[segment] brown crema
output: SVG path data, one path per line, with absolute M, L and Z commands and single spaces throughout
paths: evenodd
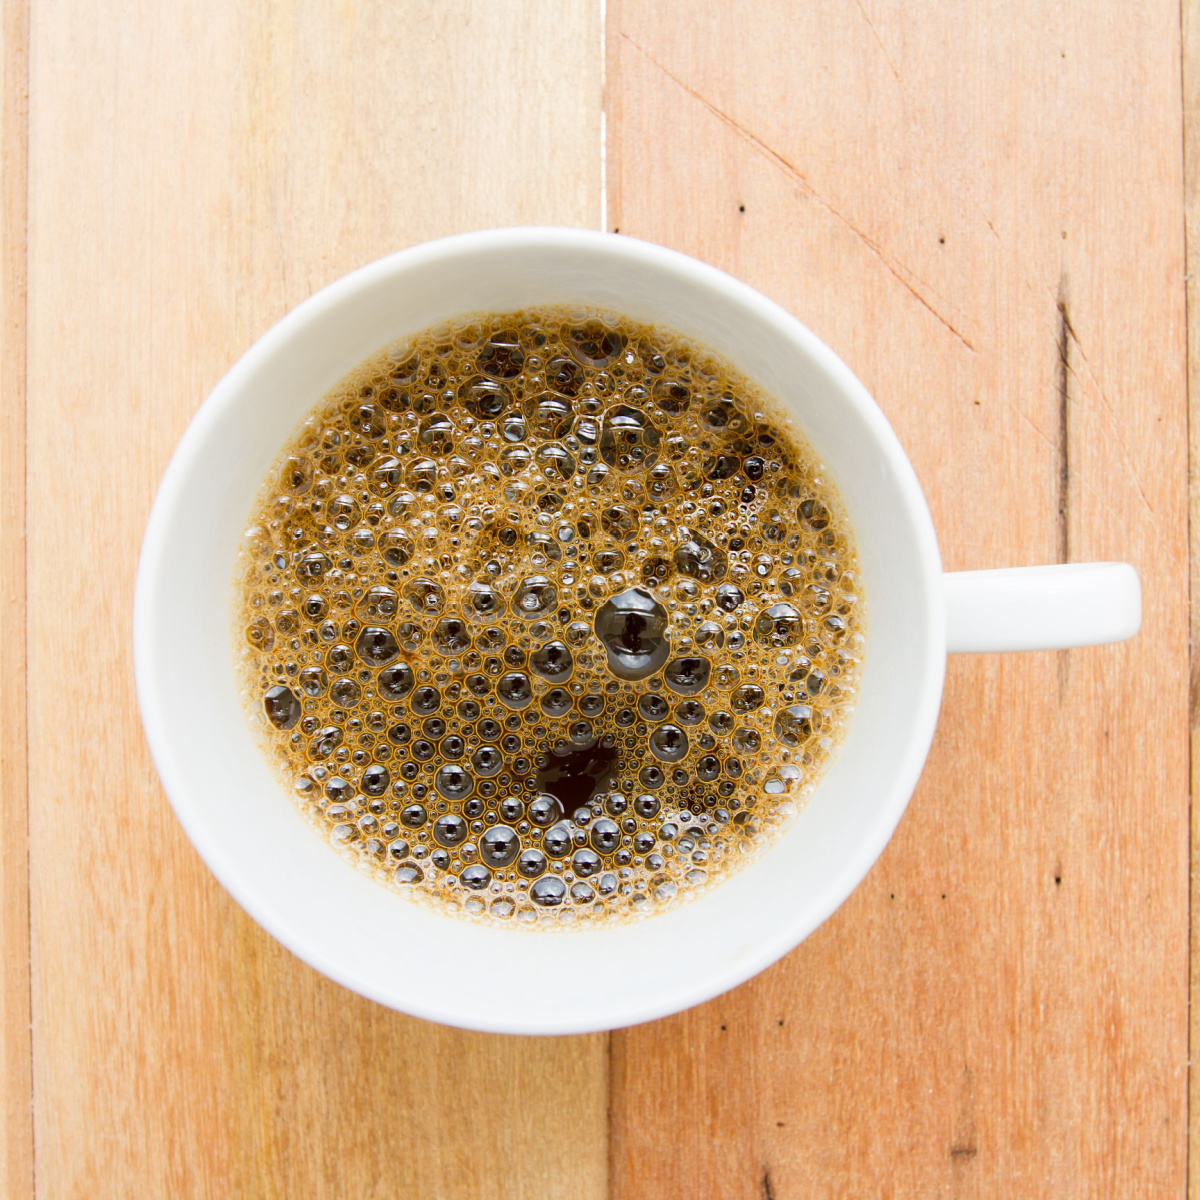
M 295 432 L 263 485 L 240 554 L 235 583 L 237 666 L 247 710 L 266 750 L 312 823 L 343 853 L 388 886 L 471 919 L 554 927 L 646 915 L 706 891 L 759 852 L 790 822 L 841 739 L 853 709 L 864 641 L 854 542 L 837 494 L 807 445 L 769 399 L 711 352 L 673 332 L 604 311 L 543 308 L 462 318 L 381 351 L 332 389 Z

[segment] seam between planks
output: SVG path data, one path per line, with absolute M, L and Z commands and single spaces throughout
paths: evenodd
M 21 536 L 22 564 L 22 633 L 24 646 L 21 688 L 25 698 L 23 708 L 25 753 L 23 789 L 23 824 L 25 839 L 25 866 L 24 883 L 26 928 L 25 961 L 26 1043 L 29 1088 L 28 1137 L 29 1156 L 28 1183 L 30 1200 L 37 1200 L 35 1063 L 32 1030 L 33 998 L 32 954 L 33 941 L 31 840 L 29 834 L 30 759 L 28 710 L 29 646 L 28 597 L 29 593 L 28 554 L 28 410 L 29 382 L 28 359 L 28 289 L 30 185 L 29 172 L 30 44 L 32 0 L 12 0 L 20 10 L 23 54 L 21 79 L 24 102 L 22 117 L 22 142 L 23 210 L 21 216 L 21 325 L 22 356 L 21 421 L 23 450 Z
M 1189 106 L 1189 91 L 1198 63 L 1191 58 L 1191 32 L 1197 0 L 1181 0 L 1179 10 L 1180 57 L 1181 143 L 1184 214 L 1185 397 L 1188 427 L 1187 467 L 1188 495 L 1187 515 L 1189 635 L 1188 639 L 1189 717 L 1188 758 L 1188 867 L 1187 890 L 1188 915 L 1187 970 L 1187 1055 L 1185 1093 L 1185 1194 L 1190 1197 L 1197 1193 L 1192 1176 L 1193 1157 L 1192 1153 L 1194 1106 L 1193 1056 L 1195 1052 L 1193 1023 L 1196 998 L 1194 990 L 1195 886 L 1195 773 L 1197 765 L 1195 751 L 1197 697 L 1195 629 L 1196 617 L 1196 529 L 1192 510 L 1197 501 L 1195 439 L 1200 435 L 1193 406 L 1192 383 L 1193 356 L 1200 351 L 1192 335 L 1192 320 L 1199 319 L 1192 301 L 1193 283 L 1191 279 L 1192 237 L 1188 170 L 1193 167 L 1190 141 L 1192 133 Z
M 608 131 L 607 112 L 609 96 L 608 25 L 607 0 L 599 0 L 600 110 L 600 232 L 609 232 L 608 197 Z M 615 1200 L 614 1148 L 613 1135 L 613 1031 L 607 1031 L 604 1036 L 605 1134 L 605 1177 L 604 1194 L 608 1200 Z
M 609 232 L 609 219 L 608 128 L 607 113 L 609 101 L 609 72 L 608 0 L 599 0 L 600 52 L 600 229 L 603 234 Z M 614 1031 L 607 1031 L 604 1036 L 605 1132 L 605 1179 L 604 1194 L 608 1200 L 616 1200 L 616 1187 L 613 1106 L 614 1097 L 613 1056 Z

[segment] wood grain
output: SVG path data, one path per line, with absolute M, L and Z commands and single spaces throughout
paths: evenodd
M 1190 643 L 1192 649 L 1189 700 L 1192 796 L 1200 785 L 1200 658 L 1196 651 L 1200 634 L 1200 407 L 1200 195 L 1200 2 L 1185 0 L 1181 7 L 1184 156 L 1184 191 L 1186 234 L 1186 271 L 1189 423 Z M 1200 1198 L 1200 1064 L 1193 1060 L 1200 1040 L 1200 814 L 1193 799 L 1191 818 L 1191 893 L 1189 1073 L 1189 1198 Z
M 600 41 L 597 4 L 337 4 L 48 0 L 33 7 L 29 182 L 29 713 L 37 1191 L 40 1196 L 599 1197 L 606 1193 L 606 1049 L 604 1037 L 537 1041 L 467 1035 L 386 1012 L 315 975 L 260 932 L 213 882 L 185 840 L 157 784 L 137 720 L 128 650 L 132 584 L 143 521 L 169 454 L 204 394 L 258 335 L 309 293 L 355 266 L 413 242 L 463 229 L 526 222 L 596 225 L 599 219 Z
M 0 1197 L 30 1197 L 33 1184 L 33 1106 L 30 1021 L 30 952 L 28 878 L 28 802 L 27 791 L 25 467 L 26 436 L 26 300 L 28 9 L 26 0 L 4 0 L 0 5 L 0 729 L 4 740 L 0 752 L 0 1026 L 0 1093 L 3 1097 L 0 1137 Z
M 664 6 L 609 0 L 606 98 L 610 227 L 693 253 L 748 281 L 801 317 L 853 367 L 893 421 L 926 491 L 949 569 L 1069 560 L 1124 559 L 1139 567 L 1146 591 L 1143 634 L 1120 648 L 951 660 L 938 735 L 923 780 L 892 844 L 852 899 L 816 935 L 756 981 L 687 1014 L 612 1037 L 613 1196 L 624 1197 L 846 1197 L 1179 1195 L 1187 1166 L 1188 779 L 1187 466 L 1179 7 L 1162 1 L 1078 9 L 1045 3 L 928 6 L 890 0 Z

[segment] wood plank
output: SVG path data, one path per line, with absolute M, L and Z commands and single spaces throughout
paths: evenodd
M 1195 652 L 1200 631 L 1200 610 L 1196 604 L 1200 593 L 1200 2 L 1184 0 L 1181 6 L 1185 226 L 1186 230 L 1187 372 L 1189 419 L 1190 644 L 1192 648 L 1189 697 L 1192 796 L 1200 782 L 1200 659 Z M 1189 1048 L 1200 1045 L 1200 866 L 1200 814 L 1193 801 L 1191 825 L 1191 902 L 1189 1004 Z M 1189 1050 L 1189 1197 L 1200 1197 L 1200 1106 L 1197 1102 L 1200 1064 L 1193 1061 L 1194 1049 Z
M 33 1148 L 28 871 L 28 807 L 27 786 L 25 484 L 26 371 L 26 293 L 28 30 L 28 0 L 5 0 L 0 7 L 0 365 L 0 681 L 0 725 L 4 739 L 0 760 L 0 985 L 0 1093 L 3 1097 L 0 1138 L 0 1195 L 14 1199 L 33 1195 Z
M 557 1196 L 600 1197 L 606 1193 L 606 1039 L 600 1037 L 539 1041 L 469 1035 L 400 1016 L 355 997 L 302 966 L 248 921 L 211 879 L 184 838 L 157 784 L 135 712 L 128 638 L 133 576 L 144 520 L 169 453 L 204 394 L 255 337 L 316 288 L 389 250 L 456 230 L 518 222 L 599 223 L 600 56 L 598 4 L 334 4 L 106 0 L 83 6 L 48 0 L 33 11 L 30 145 L 29 450 L 30 773 L 37 1187 L 46 1196 Z
M 892 844 L 852 899 L 810 940 L 754 982 L 680 1017 L 613 1035 L 613 1195 L 621 1197 L 1034 1196 L 1179 1194 L 1185 1187 L 1187 1139 L 1188 804 L 1187 481 L 1179 7 L 1164 0 L 1086 10 L 1041 2 L 924 7 L 896 0 L 661 6 L 614 0 L 608 6 L 609 226 L 691 252 L 743 278 L 794 311 L 849 362 L 891 418 L 926 490 L 949 569 L 1112 558 L 1133 561 L 1145 582 L 1145 626 L 1138 640 L 1119 648 L 951 660 L 940 727 L 924 778 Z

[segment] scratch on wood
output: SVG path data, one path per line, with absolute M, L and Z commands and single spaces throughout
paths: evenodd
M 1058 556 L 1061 563 L 1068 563 L 1070 558 L 1069 519 L 1070 493 L 1070 350 L 1073 332 L 1067 308 L 1065 278 L 1061 274 L 1056 304 L 1059 315 L 1057 388 L 1058 396 L 1058 419 L 1057 434 L 1058 456 Z
M 871 20 L 861 0 L 856 0 L 857 5 L 864 20 L 870 29 L 882 53 L 898 83 L 903 86 L 899 73 L 884 44 L 874 24 Z
M 915 288 L 906 275 L 930 287 L 901 262 L 893 258 L 876 240 L 859 228 L 819 193 L 797 167 L 761 139 L 674 74 L 627 34 L 622 32 L 620 36 L 677 85 L 789 177 L 803 192 L 848 229 L 871 251 L 902 286 L 972 353 L 978 353 L 974 344 L 965 336 Z
M 1047 446 L 1054 450 L 1056 449 L 1056 444 L 1018 405 L 1010 403 L 1009 408 L 1018 415 Z
M 1067 306 L 1065 273 L 1060 272 L 1056 305 L 1059 317 L 1057 336 L 1058 363 L 1057 380 L 1058 404 L 1057 438 L 1058 450 L 1058 499 L 1057 512 L 1058 534 L 1058 558 L 1061 563 L 1070 562 L 1070 501 L 1071 497 L 1070 420 L 1071 412 L 1070 381 L 1073 374 L 1070 362 L 1070 348 L 1074 337 Z M 1062 650 L 1057 653 L 1057 679 L 1060 705 L 1064 700 L 1069 686 L 1070 668 L 1070 651 Z
M 1158 524 L 1155 512 L 1146 494 L 1132 456 L 1129 451 L 1116 416 L 1116 412 L 1096 371 L 1093 367 L 1082 342 L 1072 324 L 1068 321 L 1066 325 L 1067 333 L 1101 401 L 1101 406 L 1112 427 L 1117 443 L 1152 523 L 1157 530 Z M 1073 364 L 1068 364 L 1068 372 L 1082 389 L 1084 380 Z M 1047 293 L 1054 295 L 1047 286 Z M 1027 284 L 1031 289 L 1033 284 Z
M 775 1197 L 768 1168 L 764 1166 L 761 1184 L 762 1194 L 763 1200 L 775 1200 Z
M 1117 522 L 1123 519 L 1108 497 L 1094 487 L 1089 485 L 1086 480 L 1077 476 L 1071 481 L 1076 499 L 1085 492 L 1090 499 Z M 1012 399 L 1006 399 L 1004 403 L 1006 408 L 1013 413 L 1057 456 L 1059 442 L 1048 434 Z M 1085 385 L 1073 364 L 1068 363 L 1068 375 L 1074 380 L 1077 393 Z M 1157 528 L 1157 521 L 1143 493 L 1141 497 L 1146 508 L 1152 524 Z M 1067 327 L 1071 338 L 1083 358 L 1082 351 L 1072 327 Z M 1133 467 L 1126 452 L 1125 457 L 1133 474 Z
M 959 1109 L 955 1133 L 949 1149 L 949 1156 L 951 1163 L 957 1166 L 969 1163 L 977 1154 L 975 1110 L 975 1089 L 973 1072 L 969 1063 L 964 1062 L 959 1081 Z

